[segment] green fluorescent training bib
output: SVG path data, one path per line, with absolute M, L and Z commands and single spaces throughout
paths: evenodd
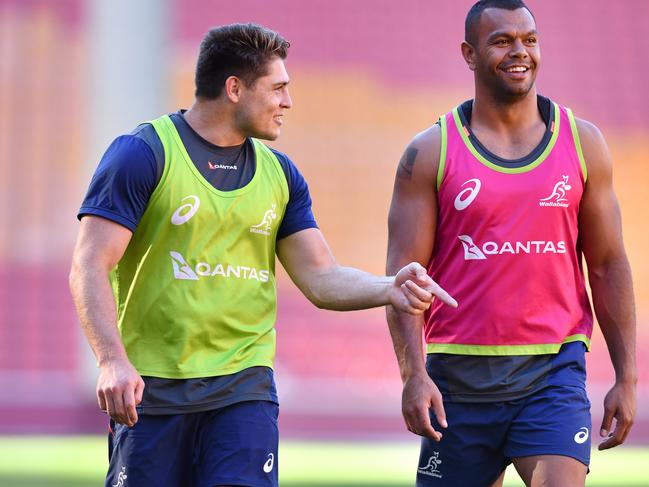
M 119 330 L 129 358 L 140 374 L 166 378 L 194 378 L 231 374 L 252 366 L 272 366 L 275 353 L 276 288 L 275 283 L 275 251 L 276 235 L 288 201 L 288 188 L 284 173 L 274 154 L 260 142 L 253 139 L 256 156 L 256 170 L 252 180 L 240 189 L 224 192 L 216 189 L 204 179 L 190 159 L 170 118 L 165 115 L 152 123 L 164 146 L 165 156 L 164 171 L 124 255 L 110 275 L 117 304 Z

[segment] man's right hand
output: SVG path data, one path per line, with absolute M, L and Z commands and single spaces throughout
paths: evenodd
M 123 359 L 109 362 L 100 365 L 100 374 L 98 379 L 96 392 L 99 406 L 105 412 L 115 421 L 130 427 L 134 426 L 138 419 L 136 407 L 142 400 L 145 383 L 136 370 L 128 360 Z
M 418 435 L 430 438 L 436 441 L 440 441 L 442 437 L 442 433 L 434 429 L 430 422 L 429 410 L 432 408 L 435 414 L 437 421 L 443 428 L 447 427 L 446 418 L 441 393 L 429 376 L 424 374 L 419 374 L 411 377 L 405 380 L 402 395 L 402 413 L 407 426 L 408 430 Z
M 449 306 L 456 308 L 458 304 L 455 299 L 451 296 L 428 275 L 426 270 L 422 265 L 417 262 L 412 262 L 400 269 L 394 278 L 394 282 L 389 295 L 390 304 L 400 311 L 415 315 L 421 314 L 429 308 L 434 296 Z

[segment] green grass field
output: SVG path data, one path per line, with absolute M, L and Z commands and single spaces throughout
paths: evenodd
M 282 441 L 280 448 L 280 484 L 284 487 L 405 487 L 414 485 L 414 471 L 416 467 L 418 447 L 417 442 L 407 443 L 346 443 Z M 81 487 L 102 485 L 103 476 L 106 466 L 106 445 L 103 437 L 0 437 L 0 487 Z M 588 486 L 622 487 L 627 486 L 649 486 L 649 448 L 623 447 L 607 452 L 593 451 L 591 470 L 587 482 Z M 523 486 L 510 466 L 505 485 L 510 486 Z

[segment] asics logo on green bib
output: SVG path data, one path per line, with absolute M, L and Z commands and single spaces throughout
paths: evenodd
M 269 281 L 270 271 L 265 269 L 257 269 L 253 267 L 218 263 L 214 264 L 203 262 L 199 262 L 192 266 L 185 259 L 178 251 L 170 251 L 174 276 L 177 280 L 191 280 L 198 281 L 202 277 L 217 277 L 250 280 L 256 280 L 264 283 Z
M 194 195 L 189 195 L 181 200 L 182 203 L 187 200 L 191 200 L 191 202 L 186 203 L 180 206 L 173 214 L 171 218 L 171 223 L 175 225 L 181 225 L 185 223 L 195 215 L 199 208 L 200 204 L 200 200 L 198 196 Z

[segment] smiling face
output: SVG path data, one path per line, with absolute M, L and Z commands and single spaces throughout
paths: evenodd
M 290 108 L 292 104 L 288 89 L 289 78 L 283 60 L 277 57 L 270 60 L 267 67 L 267 74 L 258 78 L 251 86 L 242 85 L 240 97 L 235 116 L 238 129 L 246 136 L 267 140 L 275 140 L 279 136 L 285 110 Z
M 483 11 L 475 28 L 475 46 L 463 42 L 463 53 L 468 64 L 475 73 L 477 89 L 484 88 L 496 99 L 516 99 L 524 97 L 533 89 L 540 62 L 540 50 L 535 22 L 530 12 L 525 8 L 512 10 L 489 8 Z

